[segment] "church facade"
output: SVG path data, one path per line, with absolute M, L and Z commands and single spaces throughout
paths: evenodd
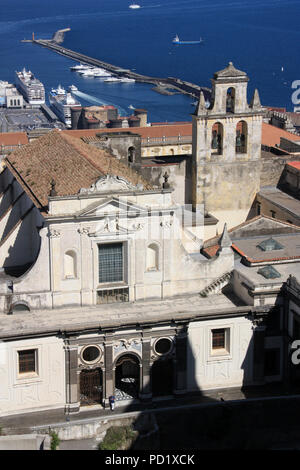
M 237 217 L 243 217 L 250 208 L 257 183 L 255 179 L 259 161 L 260 103 L 256 92 L 251 106 L 245 108 L 247 76 L 230 66 L 216 75 L 212 110 L 204 110 L 202 96 L 194 120 L 193 189 L 195 212 L 183 207 L 175 201 L 167 176 L 161 187 L 151 184 L 128 162 L 124 162 L 103 150 L 56 130 L 19 149 L 5 159 L 6 168 L 0 175 L 1 200 L 0 205 L 1 252 L 0 293 L 0 416 L 40 410 L 63 409 L 68 413 L 93 405 L 108 406 L 109 396 L 115 395 L 118 402 L 148 401 L 210 389 L 258 385 L 266 383 L 264 350 L 268 342 L 281 342 L 280 335 L 266 341 L 266 320 L 278 298 L 275 287 L 270 284 L 266 302 L 251 300 L 264 298 L 261 288 L 264 277 L 251 278 L 253 270 L 246 271 L 243 259 L 238 266 L 226 224 L 216 242 L 213 257 L 202 251 L 205 211 L 220 213 L 225 221 L 229 202 L 221 201 L 222 185 L 216 184 L 214 189 L 201 180 L 204 173 L 225 180 L 227 172 L 245 181 L 247 171 L 254 171 Z M 238 163 L 235 145 L 242 150 L 242 173 L 233 169 Z M 251 299 L 243 290 L 247 281 L 254 293 Z M 232 209 L 237 210 L 237 193 L 232 191 Z M 265 221 L 264 233 L 274 235 L 274 226 L 268 228 Z M 210 191 L 218 191 L 214 208 Z M 274 380 L 283 379 L 282 366 Z M 204 124 L 211 130 L 209 136 L 202 128 Z M 230 98 L 229 111 L 223 108 Z M 222 153 L 211 156 L 212 149 Z M 229 95 L 225 93 L 230 84 L 232 89 Z M 217 171 L 226 167 L 223 176 Z M 229 146 L 230 136 L 234 143 Z

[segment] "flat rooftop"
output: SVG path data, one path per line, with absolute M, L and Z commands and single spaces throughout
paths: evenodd
M 282 209 L 288 212 L 292 215 L 300 218 L 300 200 L 294 198 L 286 193 L 275 187 L 264 187 L 259 191 L 258 196 L 265 199 L 270 202 Z
M 277 287 L 275 286 L 281 287 L 282 283 L 286 281 L 290 274 L 295 277 L 299 279 L 300 269 L 300 262 L 291 263 L 275 264 L 269 263 L 280 275 L 280 277 L 269 279 L 265 278 L 263 275 L 258 273 L 258 270 L 262 268 L 262 266 L 253 266 L 249 267 L 244 265 L 239 261 L 235 261 L 234 269 L 244 276 L 249 280 L 253 287 L 266 286 L 270 287 L 272 286 Z
M 10 315 L 0 315 L 0 338 L 5 338 L 28 335 L 48 333 L 62 331 L 75 331 L 79 329 L 85 330 L 99 328 L 117 328 L 140 324 L 172 321 L 173 320 L 203 319 L 208 315 L 234 313 L 244 315 L 252 308 L 248 307 L 233 294 L 226 294 L 221 293 L 202 298 L 199 294 L 159 300 L 107 304 L 88 307 L 73 307 L 49 310 L 38 310 L 30 312 L 21 312 Z
M 298 258 L 300 259 L 300 237 L 299 233 L 289 233 L 291 234 L 269 235 L 265 235 L 234 240 L 234 248 L 238 248 L 239 252 L 255 262 Z M 276 249 L 269 249 L 264 252 L 264 244 L 275 245 Z

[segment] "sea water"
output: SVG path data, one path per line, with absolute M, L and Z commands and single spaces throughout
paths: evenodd
M 179 94 L 164 96 L 151 90 L 152 86 L 147 84 L 136 84 L 105 83 L 100 78 L 84 78 L 69 68 L 76 62 L 46 49 L 29 43 L 22 43 L 21 39 L 31 39 L 33 31 L 36 38 L 46 39 L 51 37 L 56 30 L 69 27 L 71 31 L 66 33 L 64 43 L 66 47 L 119 66 L 130 69 L 142 74 L 158 77 L 174 76 L 204 86 L 211 86 L 210 79 L 215 71 L 222 70 L 231 60 L 238 69 L 248 72 L 249 79 L 249 101 L 256 87 L 259 91 L 262 103 L 271 106 L 281 106 L 293 110 L 291 82 L 300 78 L 297 52 L 300 36 L 298 21 L 300 10 L 300 1 L 293 0 L 138 0 L 141 9 L 129 9 L 130 0 L 18 0 L 1 0 L 0 9 L 0 80 L 14 81 L 16 69 L 29 68 L 44 83 L 47 93 L 59 84 L 66 88 L 73 83 L 79 90 L 78 98 L 84 106 L 99 103 L 117 105 L 122 115 L 133 113 L 131 108 L 146 108 L 149 114 L 149 121 L 155 122 L 191 120 L 193 98 Z M 201 36 L 205 42 L 200 45 L 173 45 L 172 40 L 177 33 L 181 40 L 198 40 Z

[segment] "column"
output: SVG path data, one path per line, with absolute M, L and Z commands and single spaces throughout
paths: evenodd
M 105 344 L 105 367 L 103 370 L 103 381 L 105 381 L 105 384 L 103 392 L 103 406 L 105 407 L 109 406 L 109 396 L 114 395 L 114 379 L 113 356 L 113 344 L 114 343 L 110 342 Z
M 264 375 L 265 351 L 264 347 L 265 335 L 265 331 L 266 327 L 262 323 L 263 319 L 259 318 L 253 321 L 254 325 L 253 326 L 253 382 L 263 384 L 264 382 Z
M 178 395 L 186 393 L 187 383 L 187 332 L 179 335 L 176 339 L 176 352 L 175 373 L 175 382 L 174 395 Z
M 151 338 L 146 338 L 142 340 L 142 360 L 141 364 L 142 366 L 142 370 L 140 388 L 140 399 L 144 401 L 148 401 L 152 399 L 151 384 L 151 376 L 150 378 L 151 370 L 150 362 L 151 356 Z
M 79 382 L 78 359 L 78 345 L 65 345 L 65 355 L 66 377 L 66 402 L 65 411 L 66 413 L 79 412 L 80 407 L 79 390 Z

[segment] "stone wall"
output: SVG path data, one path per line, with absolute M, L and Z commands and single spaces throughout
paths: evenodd
M 279 156 L 274 154 L 270 152 L 264 152 L 263 150 L 262 155 L 261 162 L 260 183 L 260 187 L 267 186 L 276 186 L 282 182 L 281 177 L 283 173 L 286 163 L 294 161 L 300 161 L 300 156 L 290 156 L 292 155 L 284 156 L 285 155 Z

